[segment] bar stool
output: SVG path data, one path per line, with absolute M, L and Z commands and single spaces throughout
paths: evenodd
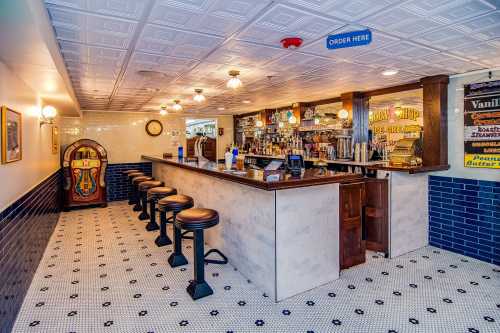
M 185 209 L 188 209 L 194 206 L 193 198 L 185 195 L 181 195 L 177 194 L 177 195 L 168 196 L 158 201 L 158 203 L 160 214 L 160 235 L 156 238 L 155 243 L 159 248 L 173 243 L 169 238 L 167 232 L 167 223 L 169 222 L 173 223 L 178 213 Z M 182 241 L 181 230 L 174 227 L 173 235 L 174 239 L 174 251 L 169 258 L 168 261 L 171 267 L 175 267 L 187 264 L 187 260 L 182 253 Z M 172 216 L 167 219 L 167 212 L 172 211 Z
M 138 220 L 145 220 L 150 219 L 150 215 L 148 213 L 147 208 L 148 210 L 147 199 L 147 193 L 149 189 L 163 186 L 164 184 L 162 181 L 152 180 L 148 181 L 146 181 L 139 183 L 138 187 L 139 197 L 142 202 L 142 211 L 138 218 L 140 219 Z
M 136 203 L 134 200 L 134 187 L 132 181 L 133 178 L 140 176 L 145 176 L 145 174 L 141 172 L 132 172 L 134 173 L 129 173 L 127 174 L 129 186 L 129 190 L 128 193 L 129 199 L 128 204 L 131 205 Z
M 156 221 L 156 209 L 155 205 L 157 202 L 165 197 L 177 194 L 177 190 L 175 188 L 167 187 L 155 187 L 147 190 L 147 199 L 150 204 L 150 220 L 146 227 L 146 231 L 154 231 L 160 229 Z
M 131 173 L 141 172 L 140 170 L 136 169 L 130 169 L 123 171 L 122 174 L 127 175 Z
M 194 232 L 194 280 L 190 282 L 186 290 L 193 300 L 208 296 L 213 294 L 213 290 L 205 280 L 204 271 L 204 263 L 227 264 L 228 260 L 219 250 L 213 249 L 204 254 L 204 230 L 213 227 L 219 223 L 219 217 L 218 212 L 212 209 L 200 208 L 192 208 L 184 210 L 177 215 L 174 223 L 176 228 Z M 222 260 L 206 259 L 212 253 L 216 253 L 222 257 Z
M 142 182 L 147 181 L 154 180 L 154 178 L 149 176 L 137 176 L 139 177 L 134 177 L 132 180 L 133 188 L 133 192 L 134 202 L 135 204 L 133 208 L 133 211 L 141 211 L 142 207 L 140 198 L 139 194 L 138 185 Z

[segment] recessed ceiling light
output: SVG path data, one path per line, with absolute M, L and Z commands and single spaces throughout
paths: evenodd
M 221 111 L 225 110 L 225 107 L 218 107 L 217 110 Z
M 400 71 L 393 69 L 391 70 L 386 70 L 382 72 L 382 75 L 386 76 L 390 76 L 395 75 Z
M 249 100 L 243 100 L 242 103 L 246 104 L 250 104 L 252 102 Z

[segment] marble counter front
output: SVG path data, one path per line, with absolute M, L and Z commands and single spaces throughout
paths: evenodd
M 219 212 L 220 222 L 216 227 L 206 230 L 206 240 L 209 245 L 220 250 L 228 257 L 231 264 L 260 289 L 277 302 L 324 284 L 339 277 L 339 182 L 333 182 L 306 187 L 286 188 L 275 190 L 263 189 L 166 163 L 153 161 L 153 176 L 157 179 L 164 181 L 167 186 L 175 187 L 179 192 L 193 197 L 196 207 L 214 208 Z

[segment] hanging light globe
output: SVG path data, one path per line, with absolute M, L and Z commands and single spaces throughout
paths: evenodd
M 232 70 L 228 72 L 230 73 L 228 74 L 232 77 L 231 78 L 227 83 L 227 87 L 231 89 L 237 89 L 241 87 L 242 86 L 242 82 L 241 81 L 238 77 L 240 74 L 240 72 L 236 70 Z

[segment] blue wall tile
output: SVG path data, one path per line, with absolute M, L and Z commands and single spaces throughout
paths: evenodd
M 114 201 L 127 200 L 129 191 L 130 190 L 127 176 L 122 174 L 125 171 L 131 169 L 137 169 L 149 176 L 151 176 L 152 172 L 152 162 L 140 162 L 138 163 L 129 163 L 109 164 L 107 168 L 106 174 L 107 190 L 107 197 L 108 201 Z
M 500 182 L 437 176 L 429 176 L 429 243 L 434 246 L 465 255 L 494 264 L 500 264 L 500 202 L 499 198 L 500 192 Z
M 31 282 L 59 216 L 61 200 L 61 187 L 62 173 L 58 171 L 45 180 L 0 213 L 0 328 L 0 332 L 10 332 Z

